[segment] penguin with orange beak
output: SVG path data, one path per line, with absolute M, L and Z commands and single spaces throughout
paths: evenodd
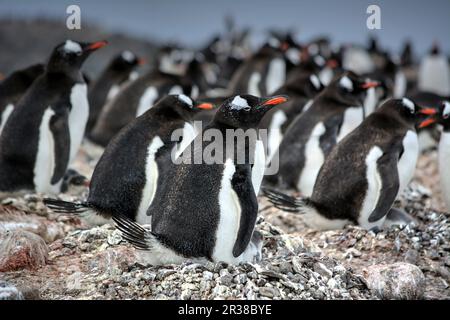
M 275 206 L 283 210 L 300 213 L 309 227 L 321 230 L 339 229 L 348 224 L 356 224 L 368 230 L 376 230 L 396 224 L 405 225 L 413 220 L 408 214 L 401 210 L 393 207 L 394 202 L 400 193 L 404 191 L 414 174 L 419 153 L 419 146 L 416 131 L 417 126 L 424 127 L 437 121 L 431 116 L 434 109 L 420 107 L 407 98 L 389 100 L 363 121 L 361 125 L 335 146 L 326 159 L 320 171 L 313 189 L 312 195 L 301 199 L 292 197 L 272 189 L 264 189 L 264 193 Z
M 287 101 L 286 96 L 276 96 L 261 98 L 249 95 L 239 95 L 227 99 L 218 110 L 212 123 L 205 127 L 182 156 L 183 162 L 176 165 L 165 185 L 159 190 L 147 213 L 152 216 L 151 230 L 146 229 L 124 217 L 113 217 L 125 238 L 138 248 L 144 250 L 143 255 L 145 262 L 155 265 L 177 263 L 190 259 L 198 259 L 216 262 L 221 261 L 232 264 L 243 262 L 255 262 L 261 259 L 262 238 L 258 232 L 254 231 L 258 210 L 257 195 L 265 167 L 264 158 L 261 164 L 258 151 L 264 156 L 264 150 L 258 149 L 263 143 L 257 139 L 251 138 L 250 134 L 257 134 L 259 122 L 267 111 Z M 239 139 L 239 132 L 249 134 L 247 138 Z M 251 155 L 253 150 L 255 155 L 253 162 L 250 156 L 239 158 L 243 155 Z
M 213 105 L 209 103 L 199 103 L 184 95 L 168 95 L 162 99 L 154 106 L 121 130 L 108 145 L 94 170 L 90 184 L 89 196 L 85 202 L 78 204 L 52 199 L 48 199 L 44 201 L 49 207 L 60 213 L 87 213 L 86 220 L 92 224 L 102 224 L 107 222 L 110 217 L 117 215 L 124 215 L 131 220 L 146 224 L 150 222 L 150 218 L 145 214 L 157 191 L 170 176 L 169 172 L 172 164 L 170 155 L 173 149 L 182 150 L 195 138 L 195 130 L 191 122 L 196 114 L 202 110 L 212 109 Z M 172 133 L 176 130 L 182 130 L 182 135 L 179 141 L 172 141 Z
M 63 179 L 81 144 L 88 118 L 89 110 L 87 95 L 87 86 L 80 69 L 91 53 L 105 46 L 107 41 L 84 43 L 68 40 L 54 48 L 43 73 L 36 79 L 15 107 L 8 119 L 2 131 L 0 142 L 0 193 L 5 194 L 33 190 L 38 192 L 55 194 L 60 192 Z

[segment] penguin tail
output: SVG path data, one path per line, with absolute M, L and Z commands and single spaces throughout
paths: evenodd
M 112 218 L 115 223 L 116 228 L 121 232 L 123 238 L 136 248 L 136 249 L 149 251 L 153 249 L 155 245 L 159 244 L 159 241 L 156 237 L 150 230 L 146 229 L 139 224 L 127 217 L 123 215 L 114 215 Z
M 83 213 L 91 209 L 89 205 L 86 203 L 79 203 L 69 202 L 61 200 L 48 198 L 45 198 L 43 201 L 46 206 L 54 211 L 54 212 L 59 213 L 63 213 L 76 214 Z
M 302 199 L 291 196 L 277 190 L 265 187 L 263 187 L 262 190 L 264 196 L 277 208 L 284 211 L 288 212 L 303 213 L 307 211 L 311 206 L 309 199 Z

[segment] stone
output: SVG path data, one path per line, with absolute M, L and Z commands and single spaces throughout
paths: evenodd
M 0 243 L 0 272 L 4 272 L 25 269 L 23 268 L 36 269 L 46 264 L 48 257 L 48 247 L 44 240 L 39 236 L 30 232 L 22 230 L 15 230 L 13 231 L 9 231 L 4 234 Z
M 260 290 L 259 291 L 260 295 L 266 297 L 271 298 L 278 297 L 280 294 L 279 290 L 277 288 L 269 287 L 262 287 L 258 289 Z
M 425 283 L 425 278 L 420 268 L 409 263 L 401 262 L 397 262 L 397 263 L 385 265 L 374 265 L 369 267 L 364 270 L 363 275 L 369 288 L 379 297 L 383 299 L 423 299 Z

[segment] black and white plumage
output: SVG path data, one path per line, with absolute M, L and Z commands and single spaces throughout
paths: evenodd
M 169 94 L 184 94 L 195 99 L 199 96 L 201 89 L 199 85 L 201 81 L 202 77 L 201 67 L 198 61 L 194 59 L 190 62 L 185 76 L 171 74 L 157 70 L 151 71 L 141 76 L 127 85 L 117 94 L 115 98 L 108 102 L 102 110 L 95 125 L 89 135 L 89 139 L 93 142 L 102 146 L 106 146 L 111 139 L 125 126 L 135 118 L 148 110 L 163 96 Z
M 306 223 L 310 226 L 317 229 L 334 229 L 341 228 L 347 224 L 356 224 L 368 229 L 379 229 L 387 224 L 396 223 L 407 223 L 412 219 L 405 213 L 397 209 L 391 209 L 396 197 L 406 188 L 414 173 L 419 152 L 415 126 L 420 120 L 423 126 L 428 120 L 424 121 L 420 108 L 409 99 L 404 98 L 400 100 L 389 100 L 369 117 L 357 128 L 339 143 L 332 151 L 326 159 L 319 173 L 311 197 L 298 199 L 270 189 L 263 190 L 268 198 L 278 207 L 285 210 L 302 213 Z
M 297 77 L 293 78 L 276 91 L 275 94 L 284 94 L 289 96 L 289 101 L 277 108 L 268 111 L 260 123 L 259 128 L 268 130 L 267 149 L 268 159 L 270 160 L 280 144 L 287 129 L 297 115 L 301 113 L 311 105 L 316 95 L 322 91 L 324 87 L 317 75 L 304 73 Z
M 261 237 L 254 229 L 258 211 L 257 194 L 264 170 L 264 163 L 257 163 L 258 156 L 252 164 L 248 155 L 240 162 L 237 155 L 265 152 L 257 147 L 263 143 L 257 140 L 249 139 L 242 143 L 235 143 L 231 152 L 217 155 L 220 161 L 209 163 L 204 160 L 199 164 L 185 162 L 176 165 L 171 179 L 166 180 L 159 190 L 148 211 L 152 217 L 151 230 L 145 231 L 123 218 L 116 219 L 122 232 L 139 248 L 149 250 L 143 253 L 147 262 L 154 264 L 179 263 L 186 259 L 198 259 L 214 261 L 223 261 L 228 263 L 251 262 L 261 259 Z M 231 143 L 225 139 L 227 130 L 250 129 L 255 133 L 259 122 L 267 110 L 287 100 L 283 95 L 263 99 L 248 95 L 240 95 L 228 99 L 217 112 L 213 121 L 179 158 L 195 160 L 197 156 L 208 154 L 209 142 L 205 135 L 216 133 L 222 135 L 223 140 L 218 143 L 225 149 Z
M 32 190 L 45 193 L 59 193 L 63 177 L 69 165 L 74 158 L 82 140 L 88 116 L 87 86 L 80 71 L 81 66 L 87 57 L 94 51 L 104 46 L 107 42 L 82 43 L 68 40 L 54 48 L 44 73 L 36 79 L 14 109 L 7 122 L 0 138 L 0 192 L 4 193 L 26 190 Z
M 325 159 L 335 145 L 359 125 L 363 121 L 364 113 L 362 102 L 367 89 L 377 86 L 377 83 L 368 82 L 351 72 L 346 72 L 332 81 L 313 101 L 310 107 L 295 118 L 288 128 L 278 149 L 275 161 L 279 159 L 279 171 L 276 175 L 266 176 L 266 182 L 272 185 L 277 185 L 283 188 L 299 190 L 305 196 L 311 195 L 317 175 Z
M 0 133 L 12 111 L 20 99 L 38 76 L 44 72 L 44 65 L 40 64 L 37 64 L 14 72 L 4 79 L 0 81 Z
M 138 73 L 134 70 L 141 64 L 145 63 L 145 61 L 136 56 L 132 51 L 125 50 L 113 58 L 97 79 L 89 86 L 88 100 L 90 109 L 88 122 L 86 128 L 86 133 L 90 132 L 94 125 L 105 103 L 113 99 L 121 89 L 124 86 L 130 81 L 134 80 L 138 77 Z
M 447 207 L 450 211 L 450 100 L 446 100 L 441 104 L 441 108 L 439 110 L 439 121 L 443 127 L 443 131 L 440 138 L 439 147 L 439 172 L 443 197 Z
M 150 219 L 146 214 L 147 210 L 160 186 L 165 179 L 170 179 L 172 164 L 171 156 L 173 151 L 180 153 L 195 137 L 195 132 L 191 122 L 195 114 L 204 109 L 211 109 L 212 105 L 208 103 L 196 103 L 184 95 L 171 95 L 163 98 L 152 108 L 134 120 L 119 132 L 108 145 L 95 168 L 91 181 L 88 198 L 84 203 L 76 204 L 48 198 L 44 201 L 49 207 L 59 212 L 74 213 L 89 212 L 107 219 L 112 216 L 123 215 L 129 219 L 144 224 L 150 223 Z M 172 134 L 177 130 L 183 130 L 181 139 L 173 140 Z M 93 216 L 88 218 L 92 222 L 104 223 L 105 219 Z

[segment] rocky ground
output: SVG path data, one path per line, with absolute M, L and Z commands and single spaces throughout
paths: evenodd
M 295 299 L 450 299 L 450 214 L 438 210 L 443 209 L 438 188 L 435 151 L 421 157 L 416 178 L 397 205 L 403 207 L 416 218 L 416 223 L 402 229 L 394 228 L 375 234 L 353 226 L 337 231 L 319 232 L 306 228 L 299 216 L 282 212 L 269 206 L 267 201 L 260 199 L 261 216 L 256 227 L 264 236 L 263 260 L 259 263 L 235 266 L 220 264 L 201 265 L 193 263 L 160 267 L 147 266 L 140 263 L 139 253 L 122 239 L 119 232 L 109 225 L 91 228 L 78 218 L 57 215 L 46 209 L 42 202 L 42 196 L 32 194 L 4 200 L 0 208 L 0 298 L 33 299 Z M 89 176 L 98 154 L 91 146 L 81 151 L 76 168 Z M 65 199 L 81 199 L 87 190 L 71 190 L 72 195 L 61 195 Z

